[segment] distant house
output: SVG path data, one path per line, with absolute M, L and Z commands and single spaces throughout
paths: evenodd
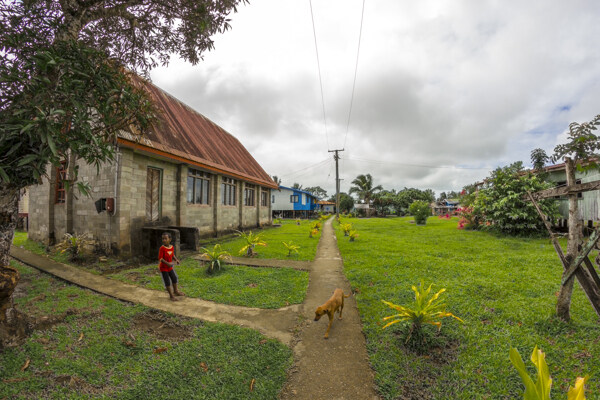
M 335 213 L 335 207 L 336 203 L 334 202 L 327 201 L 323 200 L 321 200 L 317 202 L 317 206 L 316 211 L 320 212 L 319 211 L 327 214 L 331 214 Z
M 594 222 L 600 221 L 600 190 L 578 193 L 578 208 L 580 215 L 580 219 L 586 222 L 588 226 L 592 226 Z M 566 186 L 566 172 L 565 163 L 545 167 L 545 170 L 548 174 L 547 180 L 555 183 L 556 187 Z M 600 180 L 600 171 L 596 170 L 583 171 L 575 170 L 576 184 L 591 182 Z M 561 226 L 566 227 L 569 213 L 568 197 L 564 196 L 554 198 L 558 203 L 559 211 L 561 215 L 561 220 L 557 223 Z
M 272 202 L 271 206 L 273 216 L 285 218 L 308 218 L 314 213 L 317 206 L 317 198 L 312 194 L 303 190 L 280 186 L 279 185 L 279 190 L 274 190 L 271 192 Z
M 96 168 L 75 159 L 65 160 L 59 168 L 49 166 L 48 177 L 40 184 L 29 188 L 29 237 L 50 244 L 61 239 L 65 233 L 88 233 L 102 245 L 121 255 L 147 254 L 147 233 L 155 229 L 157 234 L 168 229 L 193 247 L 197 245 L 197 236 L 214 235 L 230 230 L 254 227 L 271 223 L 271 192 L 277 185 L 236 138 L 205 117 L 149 82 L 141 81 L 160 112 L 160 122 L 142 139 L 125 130 L 119 135 L 115 162 L 104 164 L 97 173 Z M 64 186 L 77 164 L 79 171 L 79 179 L 91 183 L 91 199 L 80 195 Z
M 454 212 L 457 211 L 460 206 L 459 201 L 444 199 L 445 200 L 436 201 L 431 204 L 432 211 L 434 215 L 446 215 L 446 214 L 450 215 Z

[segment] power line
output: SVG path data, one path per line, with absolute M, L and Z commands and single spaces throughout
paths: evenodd
M 281 177 L 288 177 L 296 174 L 303 171 L 320 166 L 330 161 L 329 157 L 319 162 L 292 172 L 285 174 L 281 175 Z
M 360 50 L 362 31 L 364 16 L 365 0 L 363 0 L 362 10 L 361 15 L 361 22 L 360 26 L 357 53 L 355 66 L 355 70 L 353 84 L 349 111 L 346 131 L 345 135 L 343 148 L 345 148 L 349 127 L 351 116 L 353 105 L 353 101 L 355 90 L 357 73 L 358 65 Z
M 470 167 L 448 166 L 437 166 L 418 164 L 414 164 L 394 162 L 371 160 L 358 158 L 354 158 L 348 157 L 349 160 L 365 162 L 384 165 L 390 164 L 397 165 L 413 167 L 425 168 L 444 169 L 453 169 L 476 170 L 490 170 L 490 168 Z
M 312 4 L 312 0 L 309 0 L 311 15 L 313 31 L 315 46 L 316 55 L 318 70 L 319 79 L 322 102 L 323 116 L 326 136 L 327 148 L 329 148 L 328 134 L 326 118 L 325 106 L 322 81 L 320 66 L 319 56 L 318 52 L 317 39 L 314 18 Z

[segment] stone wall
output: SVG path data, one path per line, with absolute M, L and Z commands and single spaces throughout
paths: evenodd
M 271 223 L 271 190 L 255 185 L 255 206 L 243 206 L 244 182 L 237 179 L 236 206 L 223 206 L 220 192 L 223 175 L 211 173 L 210 205 L 187 204 L 187 181 L 188 169 L 186 165 L 158 158 L 149 154 L 122 148 L 117 157 L 118 162 L 101 166 L 99 172 L 92 166 L 79 163 L 79 179 L 90 183 L 92 190 L 90 199 L 73 191 L 67 194 L 66 203 L 55 204 L 56 168 L 49 168 L 49 179 L 45 179 L 41 185 L 31 187 L 29 204 L 30 218 L 30 238 L 52 245 L 53 237 L 60 240 L 66 232 L 82 233 L 87 232 L 103 245 L 124 257 L 141 254 L 143 249 L 142 240 L 142 228 L 154 226 L 176 226 L 197 227 L 200 234 L 206 236 L 243 228 L 252 228 Z M 160 207 L 157 221 L 149 221 L 146 215 L 146 187 L 149 167 L 160 170 Z M 99 198 L 116 198 L 114 215 L 105 211 L 97 213 L 95 203 Z M 267 192 L 268 206 L 260 206 L 260 190 Z

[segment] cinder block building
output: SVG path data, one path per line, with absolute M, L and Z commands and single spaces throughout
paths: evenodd
M 271 189 L 276 189 L 277 185 L 236 138 L 211 121 L 149 82 L 143 82 L 161 114 L 159 123 L 143 138 L 124 131 L 119 135 L 115 161 L 101 166 L 99 170 L 72 157 L 57 168 L 51 167 L 43 184 L 29 187 L 29 238 L 50 244 L 62 238 L 65 233 L 88 233 L 101 244 L 123 256 L 143 254 L 144 248 L 144 231 L 154 227 L 190 228 L 201 236 L 217 235 L 222 232 L 271 224 Z M 79 169 L 78 180 L 91 183 L 91 197 L 86 197 L 65 186 L 65 180 L 69 179 L 76 165 Z

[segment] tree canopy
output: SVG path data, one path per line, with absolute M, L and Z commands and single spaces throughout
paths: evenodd
M 318 198 L 323 199 L 327 197 L 327 191 L 322 188 L 319 186 L 315 186 L 313 187 L 307 187 L 302 190 L 304 190 L 312 194 Z
M 359 175 L 351 182 L 353 186 L 352 185 L 349 191 L 349 194 L 356 194 L 360 200 L 367 204 L 370 204 L 370 201 L 375 193 L 383 189 L 381 185 L 373 186 L 373 177 L 369 174 L 363 175 Z

